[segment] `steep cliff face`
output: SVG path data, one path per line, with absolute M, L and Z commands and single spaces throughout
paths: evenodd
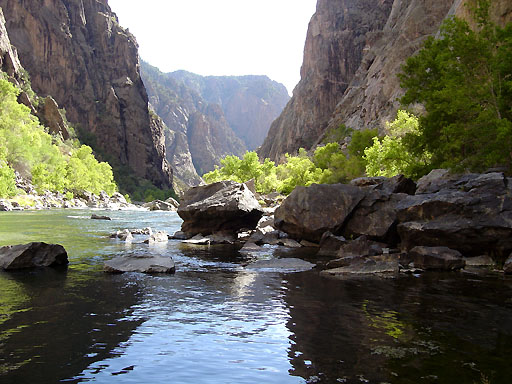
M 292 153 L 301 147 L 309 148 L 318 138 L 324 130 L 336 105 L 352 80 L 361 63 L 366 49 L 378 36 L 389 18 L 393 0 L 318 0 L 317 10 L 309 25 L 304 52 L 304 60 L 301 70 L 301 80 L 294 91 L 294 95 L 279 118 L 272 125 L 269 133 L 259 152 L 261 156 L 277 160 L 286 152 Z
M 165 158 L 164 134 L 161 126 L 149 116 L 147 94 L 139 74 L 138 49 L 134 36 L 119 26 L 116 15 L 111 11 L 106 0 L 49 0 L 41 1 L 19 0 L 0 0 L 0 4 L 7 18 L 7 30 L 13 44 L 17 47 L 21 62 L 30 74 L 33 88 L 41 96 L 51 95 L 61 107 L 66 108 L 68 120 L 95 136 L 98 147 L 122 165 L 128 165 L 136 175 L 148 179 L 160 187 L 170 187 L 172 174 Z
M 333 1 L 319 0 L 316 13 L 310 23 L 304 53 L 304 61 L 301 73 L 301 80 L 295 90 L 294 95 L 282 114 L 274 123 L 260 151 L 261 156 L 279 160 L 285 152 L 296 152 L 301 147 L 310 148 L 321 139 L 326 130 L 337 127 L 342 123 L 353 129 L 384 128 L 384 122 L 393 119 L 399 106 L 397 99 L 403 94 L 396 76 L 406 58 L 418 51 L 426 37 L 437 33 L 442 22 L 449 15 L 468 16 L 466 5 L 469 0 L 433 0 L 427 2 L 423 0 L 337 0 Z M 512 5 L 509 0 L 493 0 L 492 5 L 492 15 L 496 21 L 503 23 L 511 19 Z
M 150 102 L 158 115 L 162 117 L 168 128 L 166 135 L 167 158 L 174 169 L 174 175 L 186 185 L 197 185 L 201 180 L 198 175 L 214 169 L 222 157 L 233 154 L 241 156 L 246 149 L 254 149 L 262 142 L 272 122 L 281 112 L 289 98 L 285 87 L 263 76 L 221 77 L 205 77 L 182 71 L 163 73 L 143 61 L 142 66 L 142 75 L 150 98 Z

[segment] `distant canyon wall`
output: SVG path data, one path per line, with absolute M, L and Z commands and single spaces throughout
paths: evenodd
M 285 153 L 293 153 L 302 147 L 309 149 L 317 143 L 328 129 L 335 128 L 342 124 L 354 129 L 383 128 L 385 122 L 393 119 L 399 106 L 398 98 L 403 94 L 396 76 L 405 60 L 419 50 L 427 36 L 437 34 L 443 19 L 454 14 L 463 17 L 469 16 L 463 0 L 328 0 L 318 0 L 316 13 L 310 21 L 304 52 L 304 59 L 301 71 L 301 80 L 294 91 L 294 95 L 280 116 L 273 124 L 259 152 L 260 156 L 280 161 Z M 512 4 L 509 0 L 493 0 L 492 11 L 494 19 L 501 23 L 511 20 Z
M 95 137 L 97 147 L 120 164 L 130 167 L 137 176 L 148 179 L 158 187 L 169 188 L 172 182 L 172 172 L 165 158 L 165 138 L 162 124 L 149 116 L 148 97 L 139 73 L 138 47 L 134 37 L 119 25 L 117 17 L 111 10 L 106 0 L 0 0 L 7 22 L 6 27 L 12 42 L 17 48 L 21 63 L 29 72 L 33 89 L 41 96 L 51 95 L 67 112 L 68 120 Z
M 196 185 L 202 181 L 199 175 L 212 170 L 220 163 L 220 159 L 228 155 L 242 156 L 246 150 L 254 150 L 263 142 L 272 122 L 281 112 L 289 99 L 286 87 L 264 76 L 200 76 L 183 70 L 170 73 L 163 73 L 147 63 L 142 62 L 142 76 L 150 98 L 150 104 L 167 125 L 166 136 L 166 145 L 167 159 L 173 168 L 175 177 L 188 186 Z

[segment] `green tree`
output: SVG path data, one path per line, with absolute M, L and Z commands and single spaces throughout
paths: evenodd
M 418 118 L 414 115 L 400 109 L 397 113 L 397 118 L 392 122 L 387 124 L 388 135 L 381 139 L 377 137 L 373 138 L 373 145 L 364 150 L 364 157 L 366 161 L 366 174 L 369 176 L 380 176 L 391 177 L 399 174 L 403 174 L 409 177 L 417 178 L 429 166 L 431 159 L 431 155 L 425 151 L 418 154 L 412 153 L 404 142 L 404 137 L 417 137 L 420 131 Z
M 489 0 L 477 0 L 471 10 L 477 25 L 476 30 L 472 30 L 466 21 L 456 18 L 452 18 L 444 22 L 439 39 L 430 37 L 418 54 L 408 59 L 400 75 L 401 85 L 406 91 L 402 104 L 421 103 L 425 108 L 425 113 L 420 117 L 419 134 L 404 136 L 404 142 L 411 151 L 417 154 L 428 152 L 432 155 L 429 166 L 423 171 L 433 167 L 447 167 L 458 171 L 465 170 L 482 171 L 491 166 L 502 165 L 512 171 L 512 22 L 502 28 L 489 21 Z

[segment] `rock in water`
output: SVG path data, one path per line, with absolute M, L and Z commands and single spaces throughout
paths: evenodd
M 258 260 L 250 264 L 246 267 L 247 269 L 254 270 L 276 272 L 298 272 L 310 270 L 314 268 L 315 264 L 310 263 L 301 259 L 295 258 L 279 258 L 281 259 Z
M 402 264 L 409 264 L 412 262 L 414 267 L 417 268 L 427 270 L 455 270 L 464 268 L 465 264 L 465 260 L 463 258 L 461 253 L 446 247 L 433 247 L 417 246 L 410 250 L 408 254 L 401 256 L 400 260 Z
M 329 231 L 336 234 L 341 228 L 354 209 L 366 195 L 364 189 L 354 186 L 341 184 L 327 185 L 317 185 L 315 184 L 309 187 L 297 187 L 284 201 L 280 207 L 275 211 L 275 227 L 287 233 L 292 237 L 301 240 L 303 239 L 317 243 L 321 240 L 323 233 Z
M 172 258 L 168 257 L 154 256 L 120 256 L 108 261 L 104 263 L 104 271 L 110 273 L 140 272 L 149 274 L 170 273 L 175 273 L 175 264 Z
M 113 220 L 110 217 L 106 216 L 99 215 L 93 214 L 91 215 L 91 219 L 96 220 L 104 220 L 108 221 Z
M 512 253 L 505 262 L 504 265 L 504 272 L 507 274 L 512 274 Z
M 48 244 L 41 242 L 32 242 L 32 243 L 21 245 L 5 246 L 0 248 L 0 268 L 7 270 L 21 269 L 39 267 L 44 267 L 64 265 L 68 265 L 68 260 L 67 253 L 63 246 L 55 244 Z
M 243 228 L 250 229 L 254 229 L 262 216 L 263 212 L 253 193 L 249 190 L 245 184 L 241 184 L 231 181 L 224 181 L 204 186 L 200 186 L 192 188 L 186 192 L 178 210 L 178 214 L 184 221 L 182 225 L 182 231 L 194 235 L 199 233 L 206 235 L 216 232 L 225 231 L 237 232 Z

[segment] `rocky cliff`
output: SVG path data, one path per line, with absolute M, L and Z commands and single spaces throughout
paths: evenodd
M 301 80 L 294 91 L 294 95 L 281 115 L 273 124 L 260 152 L 261 156 L 279 160 L 285 152 L 296 152 L 301 147 L 310 148 L 321 139 L 326 130 L 344 124 L 352 129 L 383 128 L 383 122 L 392 119 L 399 106 L 397 100 L 402 94 L 396 75 L 406 58 L 418 51 L 426 37 L 437 33 L 442 22 L 449 15 L 467 16 L 466 0 L 434 0 L 427 2 L 420 0 L 318 0 L 317 11 L 310 22 L 304 52 L 304 61 L 301 70 Z M 496 20 L 501 22 L 510 21 L 512 4 L 507 0 L 494 0 L 492 12 Z
M 252 150 L 261 144 L 272 122 L 281 112 L 289 98 L 285 87 L 263 76 L 221 77 L 210 76 L 205 77 L 182 71 L 164 73 L 142 61 L 142 76 L 150 98 L 150 103 L 169 128 L 166 132 L 167 159 L 173 168 L 175 176 L 188 186 L 198 185 L 201 180 L 198 175 L 214 169 L 222 157 L 233 154 L 242 156 L 246 149 Z
M 106 0 L 49 0 L 36 2 L 27 0 L 0 0 L 0 5 L 3 9 L 7 20 L 6 27 L 12 42 L 17 48 L 21 63 L 29 72 L 34 90 L 41 96 L 51 95 L 67 112 L 67 118 L 85 132 L 94 137 L 97 147 L 121 165 L 128 165 L 137 176 L 148 179 L 159 187 L 170 187 L 172 175 L 165 157 L 164 134 L 162 128 L 149 116 L 148 97 L 140 76 L 137 43 L 130 33 L 119 26 L 117 17 L 111 10 Z

